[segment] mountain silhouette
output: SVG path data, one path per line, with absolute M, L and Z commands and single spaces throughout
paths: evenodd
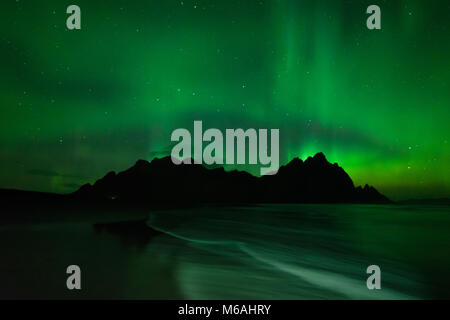
M 110 172 L 93 184 L 86 184 L 73 194 L 74 197 L 88 199 L 106 199 L 143 204 L 165 205 L 211 203 L 219 204 L 266 203 L 387 203 L 391 201 L 381 194 L 374 188 L 369 186 L 355 187 L 352 180 L 344 170 L 336 164 L 329 163 L 323 153 L 317 153 L 314 157 L 310 157 L 303 161 L 297 157 L 278 170 L 277 174 L 260 177 L 256 177 L 246 172 L 240 171 L 227 172 L 222 168 L 209 169 L 199 164 L 185 164 L 175 165 L 170 157 L 156 158 L 150 162 L 142 160 L 137 161 L 134 166 L 120 173 Z

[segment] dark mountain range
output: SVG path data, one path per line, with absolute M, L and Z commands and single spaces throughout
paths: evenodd
M 253 176 L 246 172 L 233 171 L 227 172 L 222 168 L 208 169 L 200 165 L 173 164 L 170 157 L 155 159 L 150 162 L 139 160 L 133 167 L 120 173 L 110 172 L 93 185 L 87 184 L 71 195 L 77 198 L 86 199 L 110 199 L 122 203 L 165 205 L 210 203 L 221 204 L 264 203 L 386 203 L 390 201 L 371 186 L 355 187 L 351 179 L 343 169 L 336 164 L 329 163 L 321 152 L 313 156 L 304 161 L 296 158 L 286 165 L 281 167 L 276 175 L 257 177 Z

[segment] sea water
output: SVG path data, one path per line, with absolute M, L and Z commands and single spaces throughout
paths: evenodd
M 148 250 L 155 250 L 169 238 L 177 238 L 176 277 L 181 291 L 187 298 L 200 299 L 406 299 L 449 297 L 449 278 L 447 272 L 450 260 L 450 212 L 448 207 L 430 207 L 387 205 L 264 205 L 255 207 L 215 208 L 205 208 L 184 212 L 156 213 L 151 215 L 148 224 L 158 230 L 165 232 L 167 237 L 162 237 L 149 246 Z M 366 271 L 369 265 L 378 265 L 381 270 L 381 290 L 369 290 L 365 282 L 369 276 Z
M 99 221 L 95 212 L 82 214 L 90 219 L 81 219 L 66 217 L 62 220 L 28 223 L 5 224 L 0 226 L 0 298 L 41 298 L 88 299 L 92 298 L 225 299 L 405 299 L 450 298 L 450 249 L 450 208 L 442 206 L 354 205 L 263 205 L 236 207 L 206 207 L 184 210 L 149 212 L 147 226 L 160 232 L 148 241 L 136 241 L 132 236 L 97 231 L 92 224 Z M 73 264 L 81 266 L 81 290 L 69 291 L 66 287 L 66 267 Z M 366 271 L 369 265 L 378 265 L 381 270 L 381 290 L 369 290 L 365 284 L 369 275 Z M 115 220 L 132 219 L 130 212 Z

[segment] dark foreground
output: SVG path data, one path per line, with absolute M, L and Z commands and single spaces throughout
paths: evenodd
M 12 221 L 0 225 L 0 245 L 2 257 L 0 268 L 0 298 L 7 299 L 19 298 L 44 299 L 53 298 L 74 299 L 115 298 L 136 299 L 385 299 L 450 298 L 450 277 L 446 274 L 450 266 L 450 211 L 448 206 L 350 205 L 266 205 L 246 207 L 208 207 L 166 211 L 106 213 L 98 211 L 64 214 L 30 222 Z M 66 287 L 66 267 L 74 264 L 79 265 L 82 271 L 82 290 L 70 292 Z M 366 267 L 374 264 L 381 267 L 382 290 L 371 291 L 366 288 Z

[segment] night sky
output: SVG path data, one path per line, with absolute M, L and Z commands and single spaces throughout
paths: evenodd
M 73 191 L 86 182 L 93 182 L 111 170 L 122 171 L 139 160 L 169 155 L 171 150 L 170 133 L 178 127 L 193 129 L 193 120 L 203 120 L 203 128 L 280 128 L 280 162 L 284 164 L 295 157 L 305 158 L 323 151 L 330 162 L 338 162 L 350 175 L 357 185 L 368 183 L 393 199 L 450 196 L 450 130 L 448 125 L 450 117 L 450 4 L 449 0 L 383 1 L 306 0 L 288 1 L 262 0 L 182 1 L 2 0 L 0 8 L 0 160 L 0 187 L 65 193 Z M 71 4 L 80 5 L 82 14 L 82 30 L 69 31 L 66 27 L 66 7 Z M 365 9 L 372 4 L 380 5 L 382 14 L 382 30 L 367 30 Z M 256 173 L 259 169 L 252 167 L 238 167 Z

